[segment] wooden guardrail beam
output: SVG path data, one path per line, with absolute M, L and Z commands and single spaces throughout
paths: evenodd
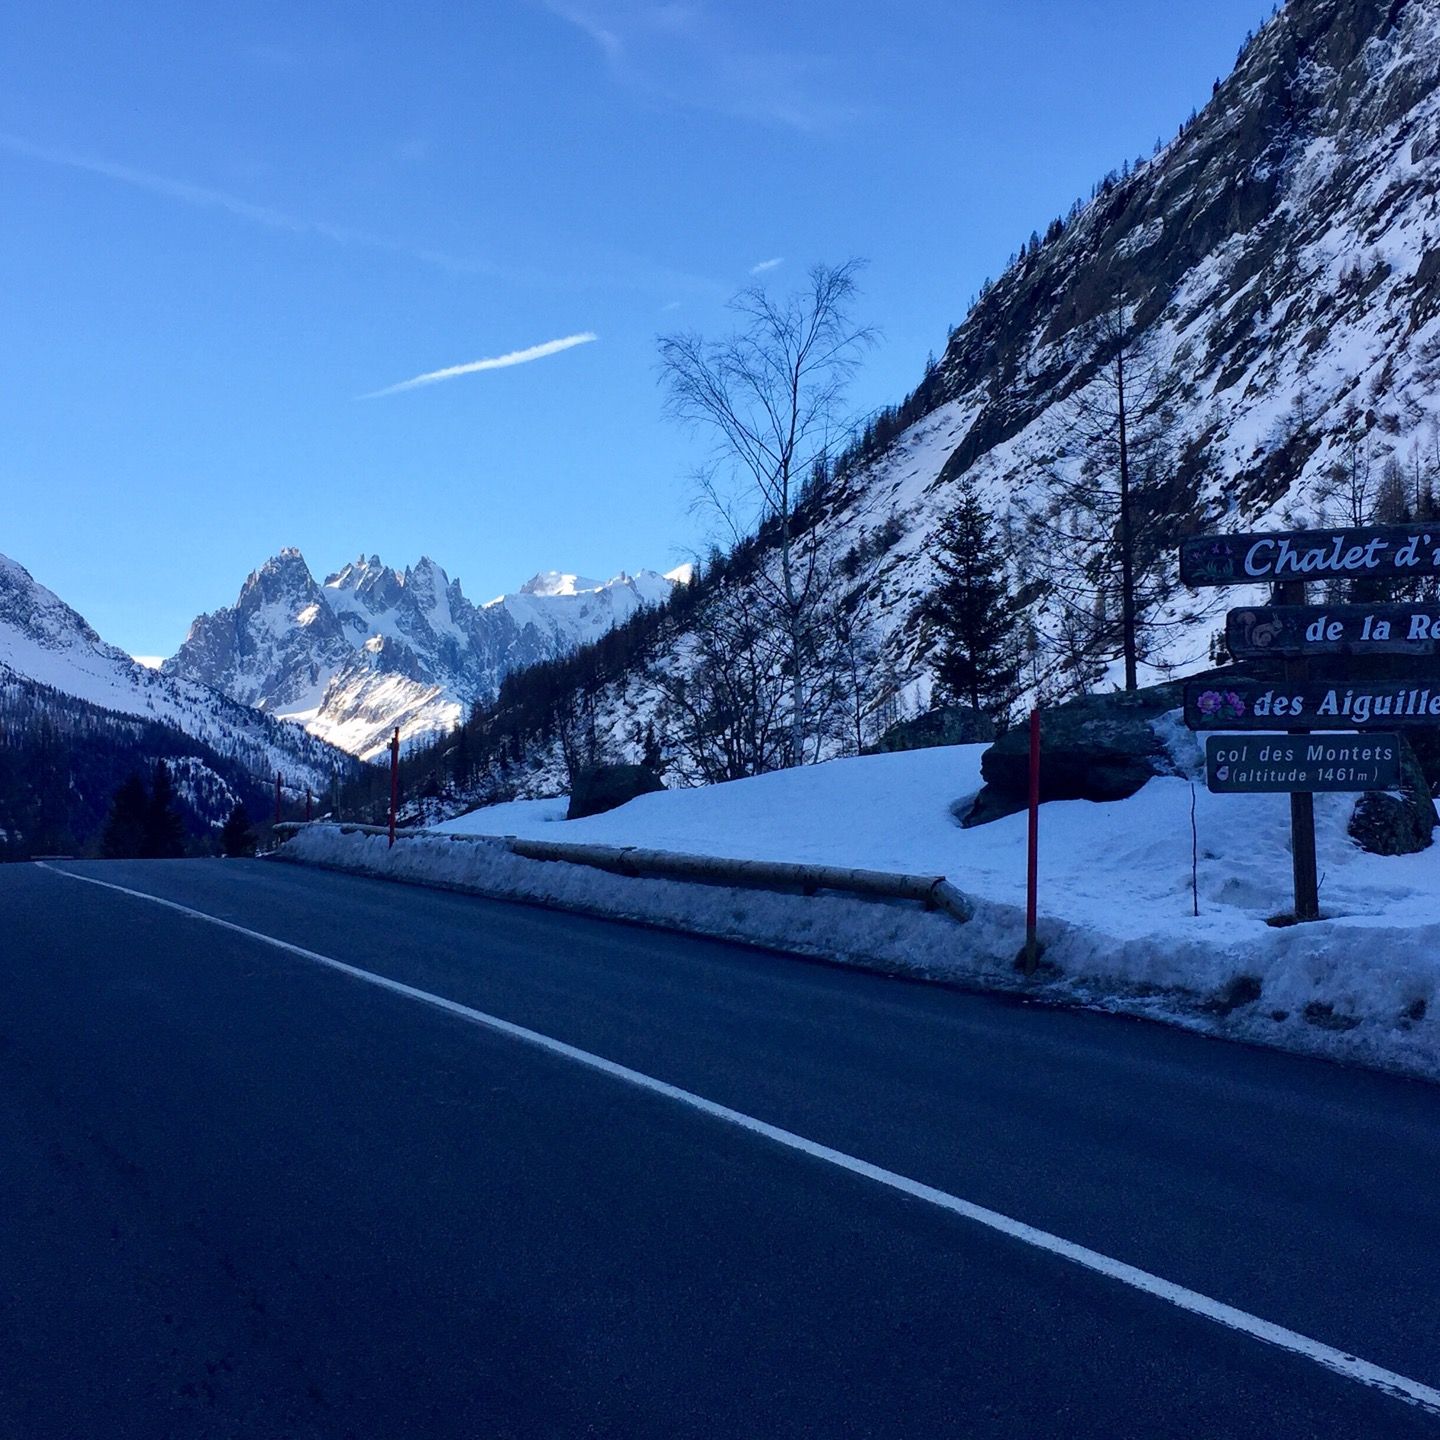
M 633 878 L 661 878 L 766 890 L 797 890 L 807 894 L 830 891 L 871 899 L 913 901 L 944 912 L 963 924 L 974 914 L 972 902 L 946 878 L 825 865 L 718 857 L 633 847 L 527 839 L 511 836 L 447 834 L 427 838 L 498 845 L 519 858 L 580 865 Z M 389 835 L 387 827 L 342 823 L 337 827 L 341 834 Z M 283 822 L 273 828 L 288 837 L 312 826 L 302 822 Z M 402 840 L 428 835 L 425 831 L 401 830 L 397 837 Z M 331 825 L 335 822 L 312 822 L 316 825 Z

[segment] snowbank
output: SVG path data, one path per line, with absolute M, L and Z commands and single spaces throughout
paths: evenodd
M 1049 803 L 1041 817 L 1041 929 L 1051 970 L 1038 983 L 1021 981 L 1012 965 L 1023 937 L 1025 818 L 1019 815 L 967 832 L 951 813 L 978 790 L 980 745 L 842 760 L 730 784 L 644 796 L 609 814 L 567 823 L 564 800 L 517 802 L 471 813 L 388 851 L 383 838 L 311 830 L 286 847 L 287 856 L 408 879 L 433 881 L 664 924 L 916 975 L 1038 994 L 1166 1020 L 1213 1033 L 1440 1078 L 1440 846 L 1419 856 L 1384 858 L 1361 853 L 1344 833 L 1352 797 L 1316 797 L 1322 922 L 1280 929 L 1265 922 L 1289 907 L 1289 807 L 1285 796 L 1216 796 L 1182 778 L 1156 779 L 1125 803 Z M 454 842 L 450 837 L 506 835 L 944 875 L 977 902 L 976 918 L 965 926 L 913 906 L 880 904 L 826 895 L 810 898 L 619 877 L 574 866 L 519 860 L 499 845 Z M 1200 916 L 1191 913 L 1192 798 L 1195 806 Z

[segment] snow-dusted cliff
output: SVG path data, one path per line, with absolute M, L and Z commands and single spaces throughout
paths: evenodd
M 381 753 L 396 725 L 409 743 L 450 729 L 472 702 L 492 698 L 507 671 L 558 655 L 605 632 L 644 605 L 663 601 L 682 572 L 621 574 L 604 583 L 557 572 L 541 572 L 515 592 L 476 607 L 428 556 L 401 572 L 363 555 L 318 585 L 299 551 L 287 548 L 247 577 L 235 606 L 198 617 L 178 653 L 164 664 L 163 672 L 212 685 L 237 701 L 304 725 L 309 731 L 364 759 Z
M 1018 533 L 1024 513 L 1042 513 L 1055 497 L 1054 474 L 1064 470 L 1063 421 L 1078 392 L 1099 387 L 1086 331 L 1121 295 L 1158 375 L 1176 526 L 1255 527 L 1317 518 L 1326 485 L 1342 470 L 1372 506 L 1388 470 L 1412 506 L 1426 486 L 1440 487 L 1440 0 L 1291 0 L 1250 42 L 1208 106 L 1153 157 L 1105 178 L 1094 198 L 1029 245 L 956 330 L 928 387 L 932 407 L 856 478 L 822 527 L 830 543 L 848 547 L 885 528 L 897 537 L 866 599 L 906 672 L 923 679 L 925 668 L 913 603 L 933 582 L 929 538 L 965 475 L 976 481 L 989 509 Z M 1151 660 L 1183 666 L 1204 659 L 1213 620 L 1173 629 Z M 1045 573 L 1032 559 L 1020 582 L 1037 582 L 1033 616 L 1046 628 Z

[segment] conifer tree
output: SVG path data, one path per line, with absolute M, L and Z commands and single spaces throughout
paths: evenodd
M 222 827 L 221 840 L 223 855 L 232 858 L 252 857 L 256 852 L 257 840 L 244 801 L 237 801 Z
M 1077 331 L 1072 372 L 1088 378 L 1054 407 L 1046 420 L 1045 482 L 1020 495 L 1016 508 L 1026 522 L 1027 572 L 1041 580 L 1055 600 L 1050 643 L 1063 657 L 1073 685 L 1083 690 L 1102 676 L 1112 659 L 1123 658 L 1124 689 L 1138 689 L 1140 663 L 1155 660 L 1163 631 L 1191 624 L 1197 616 L 1191 607 L 1177 613 L 1174 549 L 1178 519 L 1193 510 L 1203 470 L 1180 465 L 1173 446 L 1185 362 L 1163 351 L 1136 324 L 1134 307 L 1117 295 L 1113 304 Z
M 1016 613 L 993 525 L 971 479 L 961 481 L 957 503 L 941 522 L 933 538 L 935 563 L 941 581 L 924 602 L 924 616 L 940 641 L 932 659 L 937 688 L 942 696 L 992 716 L 1002 728 L 1007 722 L 1016 687 L 1019 663 L 1015 633 Z
M 145 858 L 178 858 L 185 852 L 185 831 L 184 822 L 177 808 L 169 768 L 163 760 L 158 760 L 154 769 L 150 794 L 145 817 L 143 854 Z
M 106 859 L 136 858 L 142 855 L 145 849 L 149 800 L 143 781 L 138 773 L 132 773 L 115 792 L 102 834 L 101 850 Z

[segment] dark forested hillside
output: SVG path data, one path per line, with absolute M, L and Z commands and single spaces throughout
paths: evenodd
M 95 853 L 114 793 L 132 773 L 148 779 L 159 759 L 168 763 L 191 848 L 209 853 L 218 845 L 218 829 L 240 801 L 254 817 L 269 816 L 273 810 L 273 782 L 170 725 L 109 711 L 30 681 L 0 673 L 0 860 L 26 859 L 36 855 Z M 304 793 L 292 787 L 284 798 L 288 818 L 303 813 Z

